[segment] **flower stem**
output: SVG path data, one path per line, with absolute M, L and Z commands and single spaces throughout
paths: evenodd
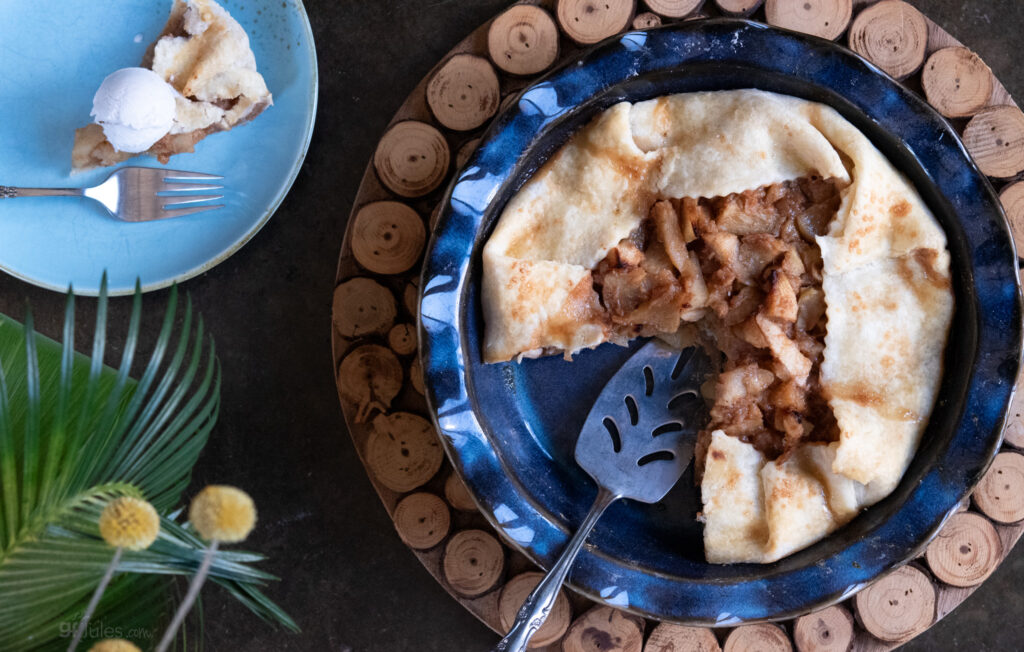
M 82 639 L 87 628 L 88 622 L 98 606 L 100 599 L 111 579 L 119 562 L 123 550 L 120 546 L 115 549 L 114 555 L 92 597 L 79 623 L 72 640 L 68 648 L 68 652 L 73 652 Z
M 218 540 L 213 540 L 207 548 L 201 563 L 189 586 L 186 594 L 158 646 L 155 652 L 166 652 L 179 628 L 190 610 L 208 573 L 218 546 Z

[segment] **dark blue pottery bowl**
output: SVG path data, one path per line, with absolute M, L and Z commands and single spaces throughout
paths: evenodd
M 769 565 L 710 565 L 704 560 L 698 496 L 691 470 L 661 504 L 616 503 L 596 526 L 570 577 L 571 586 L 594 600 L 657 619 L 710 626 L 792 617 L 845 598 L 886 571 L 915 557 L 981 477 L 998 448 L 1021 354 L 1021 304 L 1014 247 L 997 196 L 966 153 L 953 129 L 919 98 L 849 50 L 825 41 L 740 20 L 710 20 L 627 33 L 560 67 L 529 88 L 489 129 L 478 151 L 452 183 L 424 264 L 421 305 L 421 343 L 428 398 L 449 457 L 492 524 L 509 542 L 544 567 L 550 566 L 589 507 L 597 488 L 572 460 L 576 435 L 603 384 L 638 344 L 628 349 L 608 344 L 578 355 L 573 362 L 551 358 L 485 366 L 481 360 L 480 251 L 509 198 L 572 133 L 610 105 L 678 92 L 757 88 L 829 104 L 863 131 L 916 186 L 948 234 L 957 303 L 941 392 L 919 451 L 896 492 L 820 543 Z

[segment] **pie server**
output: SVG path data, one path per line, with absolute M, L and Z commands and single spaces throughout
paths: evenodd
M 491 652 L 523 652 L 532 636 L 544 623 L 578 553 L 593 527 L 609 505 L 622 497 L 650 504 L 661 500 L 676 483 L 692 459 L 697 431 L 703 424 L 704 403 L 699 389 L 710 372 L 710 360 L 702 350 L 694 346 L 681 351 L 653 339 L 632 355 L 607 383 L 589 413 L 579 435 L 575 450 L 575 460 L 597 483 L 599 490 L 590 510 L 552 568 L 523 603 L 509 632 Z

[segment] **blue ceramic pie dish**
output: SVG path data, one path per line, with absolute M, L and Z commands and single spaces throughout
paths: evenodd
M 569 579 L 573 588 L 595 600 L 656 619 L 703 625 L 724 625 L 792 617 L 845 598 L 886 571 L 915 557 L 979 480 L 998 448 L 1021 356 L 1021 302 L 1014 247 L 1004 215 L 993 189 L 969 158 L 953 129 L 919 98 L 868 63 L 837 44 L 745 21 L 724 19 L 694 22 L 625 34 L 560 67 L 529 88 L 492 124 L 478 151 L 452 183 L 424 263 L 421 305 L 421 351 L 429 402 L 450 458 L 489 520 L 507 541 L 544 567 L 550 566 L 589 507 L 597 488 L 572 459 L 576 435 L 602 385 L 639 343 L 628 349 L 609 344 L 578 354 L 573 362 L 552 358 L 486 365 L 481 361 L 480 251 L 508 199 L 573 132 L 611 104 L 680 92 L 756 88 L 827 103 L 862 130 L 889 159 L 910 178 L 947 232 L 957 304 L 940 395 L 918 452 L 897 491 L 821 542 L 771 565 L 709 565 L 704 559 L 701 526 L 694 518 L 700 507 L 691 469 L 661 504 L 641 505 L 625 501 L 615 504 L 596 526 Z

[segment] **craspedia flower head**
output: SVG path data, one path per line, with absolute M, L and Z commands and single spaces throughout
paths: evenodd
M 100 534 L 107 543 L 116 547 L 121 547 L 131 550 L 141 550 L 149 547 L 154 541 L 159 533 L 160 519 L 154 508 L 146 500 L 130 497 L 120 497 L 109 503 L 102 512 L 99 521 Z
M 141 652 L 140 648 L 128 641 L 123 639 L 106 639 L 95 644 L 90 648 L 89 652 Z
M 220 485 L 210 485 L 203 489 L 192 501 L 189 512 L 189 519 L 201 537 L 207 540 L 217 540 L 221 542 L 232 543 L 244 540 L 255 526 L 256 512 L 252 499 L 243 491 L 235 487 Z

